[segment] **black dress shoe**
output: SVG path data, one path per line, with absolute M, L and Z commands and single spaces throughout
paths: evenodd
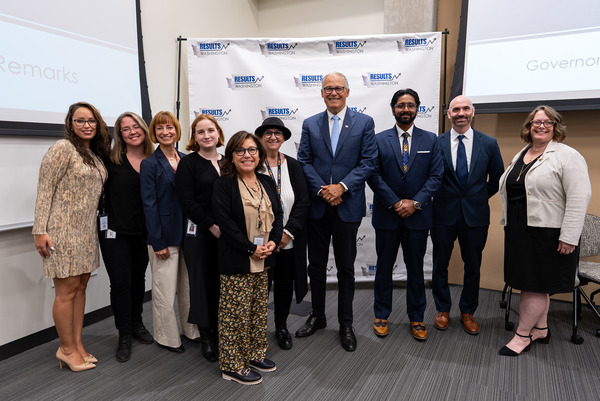
M 165 345 L 159 344 L 157 344 L 161 347 L 175 353 L 183 353 L 185 350 L 184 346 L 182 343 L 180 346 L 176 347 L 170 347 Z
M 356 350 L 357 344 L 356 338 L 354 334 L 353 330 L 351 326 L 340 326 L 340 330 L 339 333 L 342 347 L 348 352 L 352 352 Z
M 288 328 L 284 328 L 280 329 L 276 329 L 276 333 L 275 333 L 277 341 L 278 346 L 284 350 L 288 350 L 292 348 L 293 343 L 291 335 L 287 329 Z
M 326 317 L 319 318 L 312 314 L 308 318 L 303 327 L 295 332 L 296 337 L 306 337 L 311 335 L 315 333 L 318 329 L 322 329 L 327 327 Z
M 119 337 L 117 349 L 116 353 L 116 357 L 117 361 L 121 362 L 125 362 L 129 360 L 131 356 L 131 334 L 120 334 Z
M 141 323 L 134 323 L 132 329 L 132 336 L 140 342 L 144 344 L 152 344 L 154 341 L 153 337 L 148 331 L 143 324 L 144 323 L 139 322 Z

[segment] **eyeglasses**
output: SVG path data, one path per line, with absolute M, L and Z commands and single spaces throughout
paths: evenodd
M 85 126 L 86 122 L 90 127 L 95 127 L 97 124 L 97 120 L 95 119 L 83 120 L 85 119 L 73 119 L 73 123 L 74 122 L 76 126 L 80 128 Z
M 268 138 L 272 137 L 273 136 L 278 139 L 282 137 L 283 135 L 284 134 L 280 131 L 265 131 L 263 135 Z
M 322 90 L 327 94 L 332 94 L 334 90 L 338 95 L 342 93 L 347 89 L 344 87 L 326 87 Z
M 534 120 L 530 122 L 532 126 L 537 128 L 541 126 L 543 126 L 547 128 L 552 128 L 555 124 L 555 122 L 551 120 L 543 121 L 538 120 Z
M 121 132 L 124 134 L 129 134 L 130 132 L 137 131 L 138 131 L 142 128 L 138 125 L 136 125 L 132 127 L 126 127 L 121 129 Z
M 235 154 L 240 157 L 244 156 L 246 152 L 250 155 L 252 156 L 257 154 L 258 150 L 258 148 L 256 147 L 250 147 L 248 148 L 239 148 L 234 150 Z
M 409 110 L 413 110 L 417 108 L 417 105 L 413 103 L 399 103 L 394 106 L 394 107 L 401 110 L 405 108 L 408 108 Z

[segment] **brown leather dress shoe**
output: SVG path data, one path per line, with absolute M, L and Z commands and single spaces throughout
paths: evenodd
M 479 332 L 479 327 L 472 314 L 465 313 L 461 313 L 460 317 L 463 324 L 464 330 L 469 334 L 473 335 L 477 335 Z
M 411 330 L 413 338 L 414 338 L 419 341 L 425 341 L 427 338 L 427 330 L 423 323 L 424 322 L 410 322 Z
M 373 327 L 375 334 L 379 337 L 384 337 L 388 335 L 389 333 L 389 328 L 388 323 L 386 319 L 375 319 L 375 321 L 373 325 Z
M 442 330 L 442 331 L 447 329 L 449 325 L 449 313 L 447 312 L 438 312 L 434 320 L 434 325 L 438 330 Z

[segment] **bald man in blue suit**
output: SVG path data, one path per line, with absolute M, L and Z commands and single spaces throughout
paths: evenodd
M 309 273 L 311 288 L 312 312 L 304 326 L 295 333 L 299 337 L 310 336 L 318 330 L 326 327 L 325 300 L 329 244 L 332 239 L 338 282 L 338 314 L 340 340 L 343 348 L 350 352 L 356 350 L 356 338 L 353 331 L 354 263 L 356 256 L 356 236 L 361 220 L 366 214 L 365 183 L 375 169 L 377 153 L 373 118 L 346 107 L 346 99 L 349 95 L 348 80 L 342 73 L 329 73 L 323 78 L 321 94 L 326 105 L 326 110 L 306 119 L 303 123 L 298 155 L 298 160 L 302 165 L 307 179 L 311 201 L 308 224 L 309 232 L 308 245 Z
M 489 198 L 499 190 L 499 179 L 504 170 L 504 166 L 497 140 L 471 128 L 471 123 L 475 113 L 475 109 L 470 99 L 464 96 L 458 96 L 451 101 L 447 114 L 452 124 L 452 129 L 439 136 L 438 141 L 444 164 L 444 173 L 441 187 L 434 198 L 433 207 L 433 227 L 431 233 L 433 245 L 433 270 L 432 291 L 438 312 L 433 325 L 440 330 L 447 330 L 449 323 L 449 313 L 451 306 L 451 300 L 448 282 L 448 267 L 455 240 L 458 239 L 464 266 L 463 288 L 459 304 L 461 323 L 468 334 L 475 335 L 479 334 L 479 327 L 473 315 L 478 306 L 478 299 L 482 253 L 486 243 L 490 219 Z

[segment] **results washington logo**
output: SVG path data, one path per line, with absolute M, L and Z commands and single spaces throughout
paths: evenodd
M 264 78 L 264 76 L 247 75 L 233 75 L 230 77 L 226 77 L 227 84 L 230 89 L 234 90 L 238 89 L 242 89 L 261 88 L 262 86 L 262 81 Z
M 363 47 L 367 42 L 366 40 L 361 42 L 354 40 L 341 40 L 343 41 L 328 42 L 329 53 L 335 56 L 336 55 L 350 54 L 363 53 L 364 51 Z
M 418 111 L 417 118 L 424 119 L 428 119 L 433 117 L 433 111 L 434 111 L 436 107 L 434 106 L 429 107 L 422 105 L 420 105 Z
M 294 83 L 297 88 L 301 89 L 317 87 L 321 87 L 321 83 L 324 75 L 301 74 L 300 74 L 299 76 L 294 76 Z
M 229 114 L 231 113 L 231 109 L 211 108 L 201 108 L 197 110 L 194 110 L 194 114 L 196 118 L 199 114 L 205 114 L 213 116 L 216 120 L 221 122 L 224 121 L 229 121 L 230 119 Z
M 268 107 L 264 110 L 260 110 L 261 114 L 263 120 L 269 117 L 277 117 L 282 120 L 297 120 L 295 115 L 299 109 L 297 108 L 294 109 L 282 107 Z
M 226 49 L 229 47 L 230 43 L 212 42 L 197 42 L 191 44 L 193 52 L 196 57 L 206 56 L 221 55 L 227 55 Z
M 382 86 L 391 85 L 398 85 L 398 80 L 401 75 L 401 73 L 394 74 L 389 72 L 385 73 L 366 73 L 366 75 L 362 75 L 363 83 L 366 87 Z
M 266 56 L 271 55 L 294 55 L 295 51 L 294 50 L 299 43 L 279 42 L 274 43 L 259 44 L 260 50 L 262 55 Z
M 434 44 L 438 38 L 435 38 L 429 40 L 425 38 L 405 37 L 397 41 L 398 51 L 402 53 L 412 52 L 419 51 L 429 51 L 434 49 Z

